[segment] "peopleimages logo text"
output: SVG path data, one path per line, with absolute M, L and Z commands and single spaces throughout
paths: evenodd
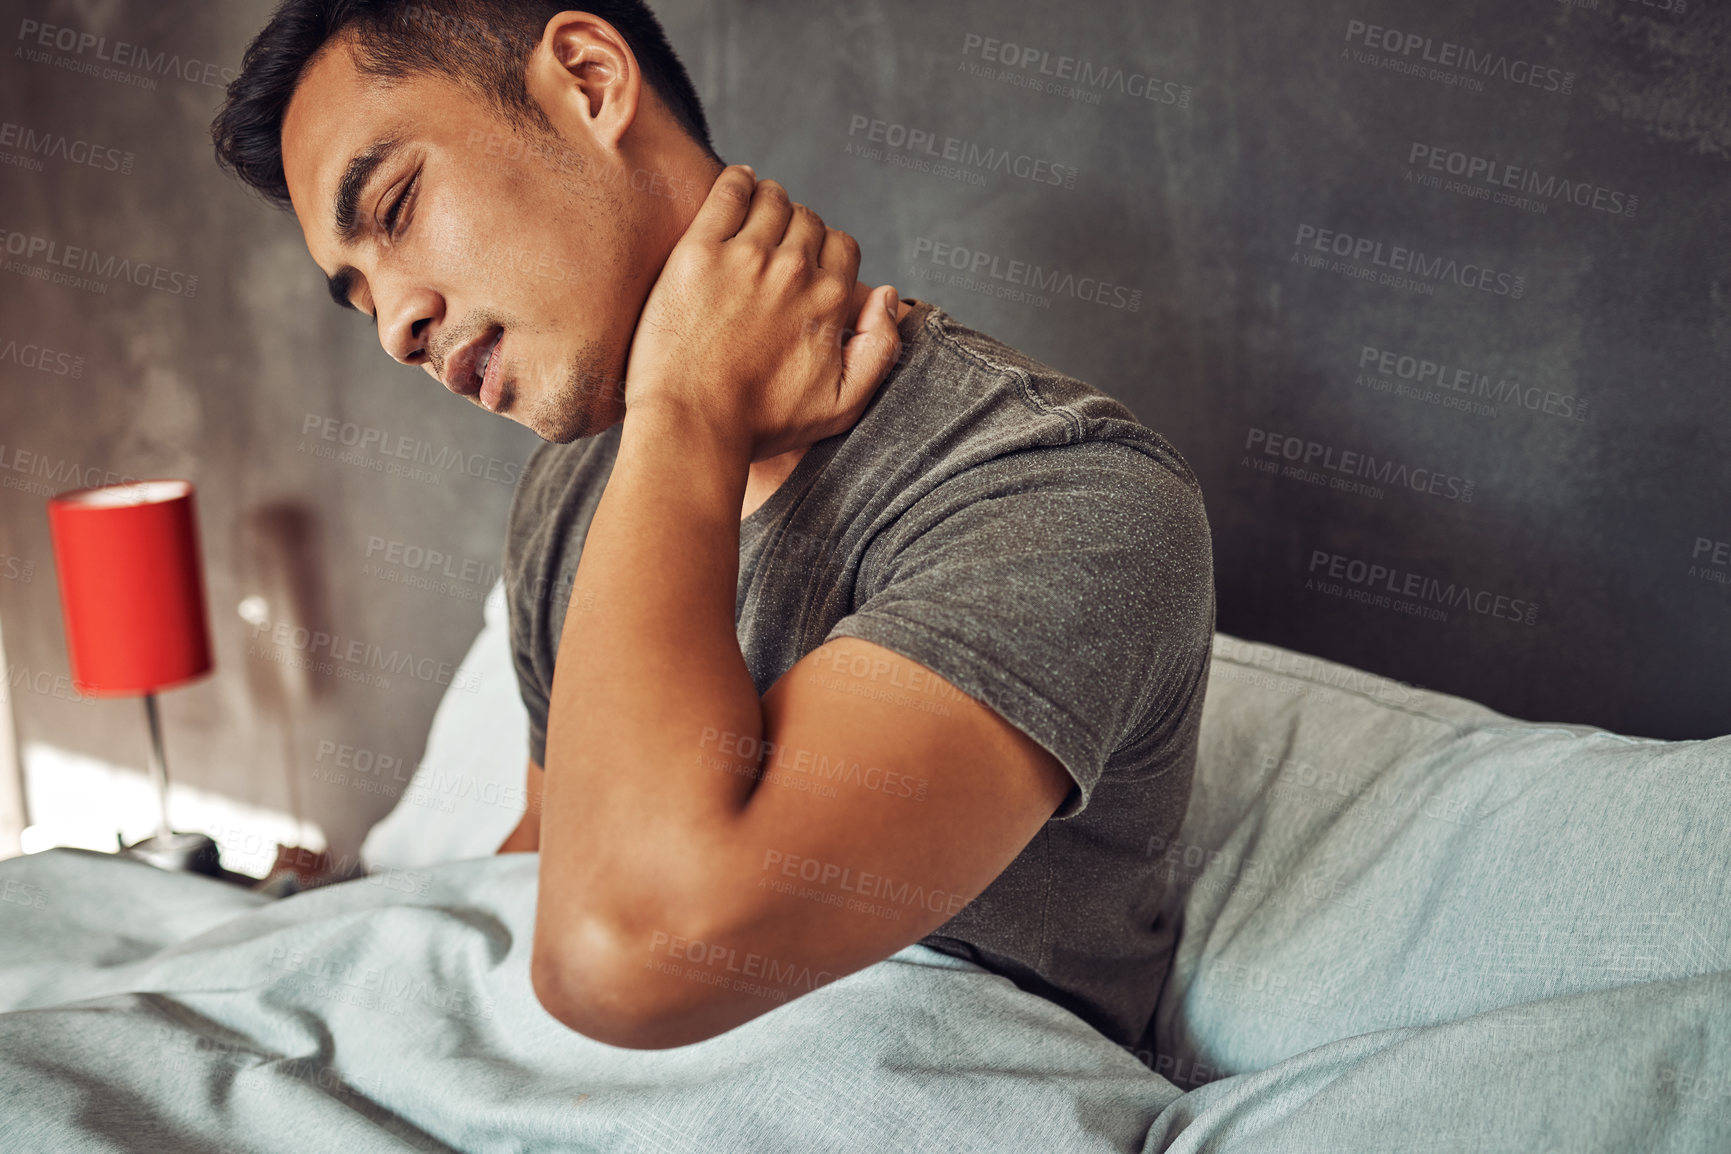
M 1362 44 L 1365 48 L 1405 58 L 1416 56 L 1425 62 L 1446 69 L 1564 94 L 1572 92 L 1576 76 L 1573 72 L 1471 47 L 1421 34 L 1402 31 L 1354 19 L 1348 21 L 1345 40 Z
M 1011 151 L 952 136 L 940 136 L 933 130 L 855 114 L 850 115 L 849 138 L 863 133 L 867 141 L 928 158 L 935 158 L 969 168 L 1008 175 L 1038 183 L 1071 189 L 1077 184 L 1078 168 L 1048 159 Z
M 1293 242 L 1296 249 L 1308 248 L 1356 262 L 1363 262 L 1427 280 L 1453 283 L 1460 286 L 1518 299 L 1524 294 L 1525 276 L 1496 270 L 1474 262 L 1461 262 L 1452 257 L 1432 256 L 1415 249 L 1301 223 Z
M 1640 200 L 1637 195 L 1583 181 L 1542 173 L 1532 168 L 1445 147 L 1415 141 L 1411 143 L 1407 161 L 1409 165 L 1456 177 L 1494 189 L 1506 189 L 1527 194 L 1535 200 L 1548 203 L 1560 201 L 1614 215 L 1634 217 Z
M 1587 420 L 1588 400 L 1579 396 L 1524 383 L 1518 379 L 1505 376 L 1498 378 L 1466 368 L 1433 361 L 1423 357 L 1362 345 L 1358 363 L 1361 370 L 1368 368 L 1383 378 L 1414 382 L 1413 396 L 1430 396 L 1426 390 L 1436 390 L 1523 408 L 1579 422 Z
M 75 28 L 45 23 L 26 18 L 21 20 L 17 40 L 22 41 L 26 49 L 52 50 L 157 75 L 172 75 L 179 79 L 209 87 L 224 87 L 237 77 L 236 69 L 165 51 L 153 51 L 145 46 L 102 36 Z
M 436 479 L 453 472 L 515 486 L 523 466 L 521 462 L 504 460 L 403 434 L 394 434 L 382 429 L 307 412 L 301 426 L 301 437 L 326 442 L 327 447 L 302 441 L 300 451 L 309 451 L 318 456 L 333 457 L 381 472 L 396 472 L 395 461 L 388 462 L 371 457 L 373 453 L 429 468 L 400 467 L 419 480 Z M 337 454 L 336 446 L 354 451 L 348 454 Z
M 59 351 L 34 343 L 21 343 L 15 339 L 0 336 L 0 363 L 10 362 L 26 368 L 54 375 L 67 376 L 76 379 L 82 376 L 85 365 L 84 356 Z
M 1324 576 L 1388 594 L 1466 610 L 1484 616 L 1514 621 L 1530 626 L 1536 624 L 1539 605 L 1530 599 L 1514 598 L 1483 587 L 1475 589 L 1468 584 L 1442 580 L 1432 576 L 1364 560 L 1322 549 L 1312 549 L 1307 572 L 1313 577 Z
M 49 266 L 74 270 L 98 279 L 95 283 L 100 287 L 100 281 L 122 281 L 169 294 L 190 298 L 196 295 L 199 278 L 179 271 L 110 254 L 105 256 L 92 248 L 66 244 L 54 239 L 25 233 L 0 226 L 0 251 L 27 262 L 40 261 Z
M 1118 92 L 1131 97 L 1171 105 L 1188 106 L 1192 94 L 1189 86 L 1121 68 L 1095 64 L 1087 59 L 1052 53 L 1040 48 L 970 33 L 964 36 L 963 56 L 977 55 L 980 59 L 1066 81 L 1073 81 L 1082 87 Z
M 22 155 L 33 158 L 58 159 L 68 163 L 128 175 L 132 174 L 135 157 L 131 152 L 8 121 L 0 122 L 0 147 L 19 149 Z
M 1142 290 L 1089 276 L 1077 277 L 1074 273 L 1016 259 L 1004 260 L 997 254 L 918 236 L 914 246 L 914 259 L 946 266 L 973 277 L 987 277 L 1041 292 L 1048 292 L 1131 312 L 1140 310 Z
M 1463 503 L 1471 503 L 1475 485 L 1470 479 L 1432 468 L 1409 467 L 1406 463 L 1355 450 L 1346 450 L 1298 436 L 1253 427 L 1248 428 L 1244 449 L 1248 452 L 1282 459 L 1304 469 L 1328 470 L 1348 477 L 1396 488 L 1402 488 Z

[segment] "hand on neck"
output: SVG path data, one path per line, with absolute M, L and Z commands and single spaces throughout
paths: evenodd
M 695 162 L 697 167 L 691 179 L 706 194 L 726 166 L 698 153 Z M 676 202 L 677 212 L 676 229 L 672 239 L 668 244 L 668 251 L 689 226 L 701 202 L 701 198 L 689 203 L 685 201 Z M 852 301 L 852 313 L 857 316 L 875 286 L 856 280 L 854 295 Z M 899 303 L 896 318 L 898 322 L 905 317 L 912 307 L 904 297 Z
M 688 183 L 684 187 L 701 190 L 698 196 L 669 201 L 673 210 L 669 215 L 670 235 L 665 239 L 668 252 L 688 228 L 709 189 L 725 167 L 699 152 L 681 163 L 669 158 L 665 168 L 683 176 Z M 810 446 L 806 445 L 750 465 L 741 515 L 742 521 L 764 504 L 791 474 Z M 857 316 L 877 286 L 856 279 L 850 307 L 852 315 Z M 896 318 L 899 323 L 913 307 L 904 297 L 898 305 Z

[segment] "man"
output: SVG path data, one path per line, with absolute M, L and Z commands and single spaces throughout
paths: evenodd
M 918 302 L 858 282 L 859 248 L 774 183 L 716 157 L 695 91 L 651 13 L 631 0 L 571 12 L 531 0 L 287 0 L 250 48 L 212 131 L 222 163 L 295 216 L 337 300 L 373 317 L 386 352 L 542 436 L 514 497 L 506 557 L 516 669 L 532 721 L 529 814 L 502 849 L 540 851 L 532 984 L 548 1013 L 589 1037 L 628 1048 L 667 1048 L 707 1039 L 916 942 L 970 959 L 1073 1011 L 1124 1046 L 1143 1047 L 1175 928 L 1157 923 L 1159 865 L 1145 850 L 1176 832 L 1188 798 L 1214 619 L 1209 533 L 1196 480 L 1175 449 L 1108 396 Z

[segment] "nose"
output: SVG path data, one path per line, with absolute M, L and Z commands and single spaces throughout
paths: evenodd
M 380 342 L 387 353 L 402 364 L 422 366 L 428 359 L 428 344 L 433 326 L 443 319 L 443 300 L 437 293 L 423 289 L 409 289 L 396 294 L 395 299 L 378 299 Z

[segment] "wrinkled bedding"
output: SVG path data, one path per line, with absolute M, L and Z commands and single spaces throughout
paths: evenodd
M 0 999 L 0 1146 L 10 1154 L 97 1151 L 319 1152 L 592 1150 L 645 1152 L 1135 1150 L 1176 1089 L 1073 1015 L 967 963 L 918 946 L 799 998 L 713 1040 L 669 1051 L 628 1051 L 588 1040 L 550 1018 L 533 998 L 528 972 L 537 858 L 519 854 L 381 874 L 268 902 L 228 885 L 83 851 L 56 850 L 0 865 Z
M 0 863 L 0 1149 L 7 1151 L 774 1151 L 1515 1152 L 1723 1154 L 1731 1149 L 1731 740 L 1652 743 L 1581 726 L 1524 724 L 1468 702 L 1223 635 L 1217 638 L 1194 795 L 1178 839 L 1148 849 L 1168 863 L 1164 913 L 1178 929 L 1146 1065 L 1069 1013 L 969 963 L 916 946 L 702 1044 L 659 1053 L 608 1048 L 564 1029 L 535 1003 L 527 972 L 537 859 L 523 854 L 400 867 L 273 902 L 224 884 L 84 851 L 58 850 Z M 693 966 L 697 980 L 732 980 Z

